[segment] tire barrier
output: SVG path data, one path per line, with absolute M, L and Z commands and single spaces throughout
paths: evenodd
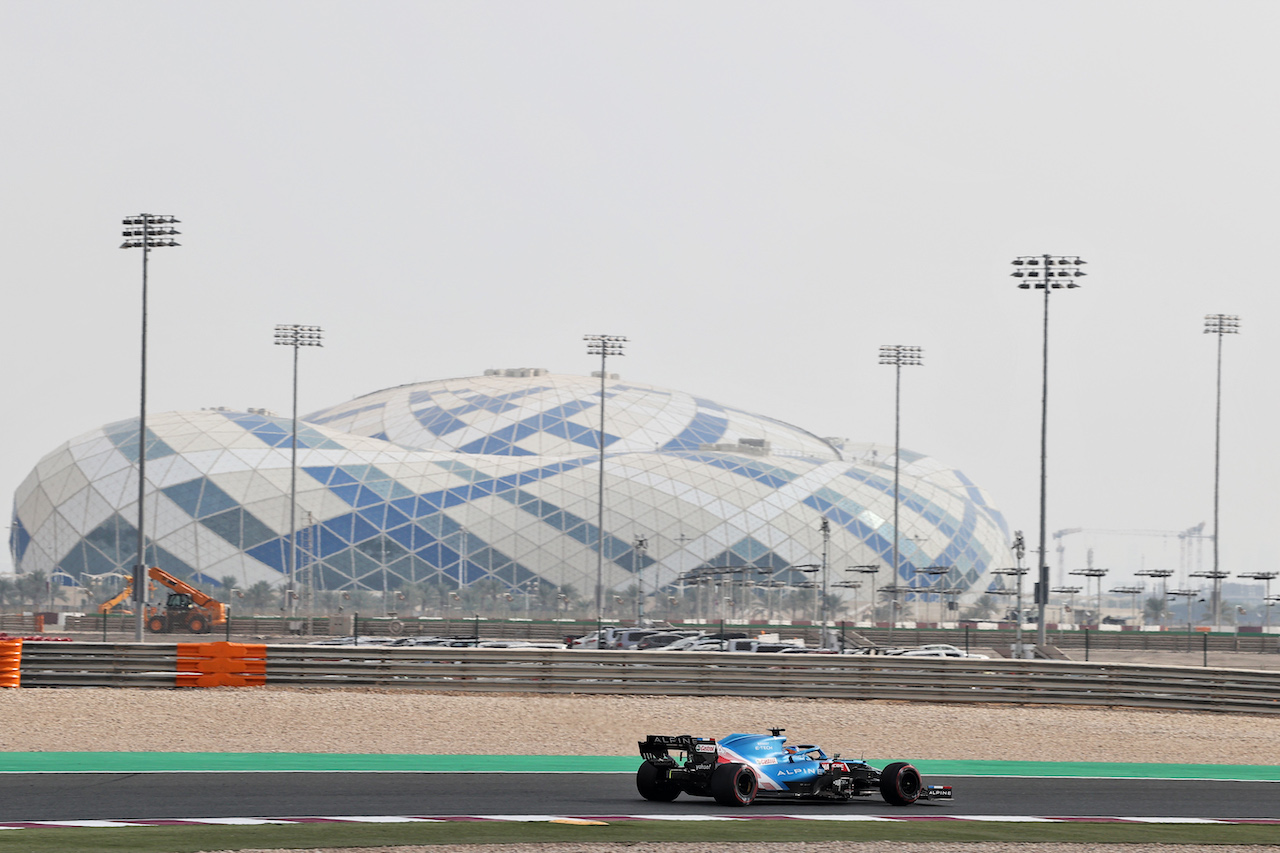
M 19 639 L 0 640 L 0 687 L 7 688 L 20 688 L 23 640 Z
M 266 646 L 262 644 L 246 644 L 223 642 L 205 643 L 177 643 L 176 648 L 176 686 L 182 687 L 265 686 L 267 657 Z

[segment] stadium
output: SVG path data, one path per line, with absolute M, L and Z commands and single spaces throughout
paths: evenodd
M 621 603 L 621 593 L 671 597 L 706 579 L 739 583 L 759 607 L 771 588 L 812 589 L 821 576 L 833 594 L 856 599 L 850 568 L 880 566 L 873 583 L 904 588 L 904 599 L 938 599 L 905 588 L 944 589 L 961 604 L 975 600 L 992 583 L 991 569 L 1013 565 L 1006 522 L 980 489 L 960 472 L 923 455 L 901 451 L 899 567 L 893 574 L 894 449 L 820 437 L 800 427 L 679 391 L 607 377 L 551 374 L 541 369 L 514 369 L 388 388 L 301 417 L 298 424 L 295 535 L 298 581 L 317 591 L 399 590 L 416 585 L 461 590 L 483 583 L 519 597 L 572 589 L 589 600 L 600 576 L 607 597 Z M 152 415 L 147 419 L 146 562 L 199 584 L 270 582 L 283 590 L 290 571 L 292 420 L 263 410 L 208 409 Z M 126 573 L 136 562 L 138 420 L 115 422 L 66 442 L 43 457 L 16 492 L 10 543 L 15 569 L 79 582 Z M 604 409 L 603 525 L 601 532 L 601 401 Z

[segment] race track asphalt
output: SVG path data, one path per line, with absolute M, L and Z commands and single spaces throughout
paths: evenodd
M 0 821 L 153 819 L 162 818 L 388 815 L 491 815 L 550 814 L 578 816 L 629 815 L 715 815 L 730 811 L 708 799 L 683 796 L 673 803 L 649 803 L 638 796 L 631 773 L 267 773 L 0 773 Z M 844 803 L 757 802 L 752 812 L 915 816 L 1148 817 L 1227 819 L 1280 819 L 1280 782 L 1099 778 L 1024 778 L 989 776 L 929 777 L 927 783 L 954 785 L 956 796 L 952 802 L 922 802 L 906 808 L 892 808 L 877 796 Z

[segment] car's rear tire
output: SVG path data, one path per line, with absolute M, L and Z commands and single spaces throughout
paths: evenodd
M 641 796 L 650 801 L 669 802 L 675 800 L 681 792 L 680 787 L 668 778 L 665 770 L 652 762 L 646 761 L 638 768 L 636 776 L 636 787 Z
M 710 785 L 711 794 L 718 804 L 728 807 L 743 807 L 751 804 L 756 797 L 758 790 L 758 782 L 754 772 L 748 765 L 737 763 L 725 763 L 716 767 L 711 776 Z
M 902 762 L 889 764 L 881 773 L 879 784 L 881 793 L 885 801 L 891 805 L 900 806 L 910 805 L 918 800 L 923 790 L 922 780 L 918 771 L 912 765 Z

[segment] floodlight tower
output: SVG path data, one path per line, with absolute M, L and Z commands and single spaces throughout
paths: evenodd
M 881 345 L 879 351 L 879 364 L 895 366 L 895 400 L 894 489 L 892 558 L 891 577 L 892 586 L 900 582 L 900 568 L 899 549 L 900 545 L 899 520 L 900 494 L 900 419 L 901 369 L 905 366 L 921 366 L 923 362 L 923 350 L 920 346 Z
M 318 326 L 290 324 L 278 324 L 275 328 L 274 344 L 293 347 L 292 396 L 292 429 L 291 452 L 289 567 L 287 600 L 291 615 L 296 612 L 297 562 L 296 521 L 298 426 L 298 348 L 305 346 L 322 347 L 323 330 Z M 384 551 L 383 568 L 384 596 L 386 590 L 385 557 Z
M 830 536 L 830 521 L 826 516 L 820 520 L 819 528 L 822 538 L 821 573 L 821 600 L 820 617 L 821 625 L 819 637 L 823 648 L 827 647 L 827 635 L 829 615 L 828 610 L 828 560 Z
M 1216 314 L 1207 314 L 1205 318 L 1204 333 L 1217 335 L 1217 366 L 1215 428 L 1214 479 L 1213 583 L 1212 604 L 1216 632 L 1221 630 L 1221 578 L 1217 576 L 1220 570 L 1219 557 L 1220 530 L 1219 525 L 1219 486 L 1222 388 L 1222 359 L 1224 334 L 1239 334 L 1240 319 L 1238 315 Z
M 180 221 L 172 216 L 156 215 L 144 213 L 122 219 L 124 240 L 121 249 L 142 248 L 142 256 L 140 411 L 138 441 L 137 563 L 133 567 L 133 600 L 135 604 L 135 641 L 140 642 L 144 640 L 143 626 L 145 617 L 146 583 L 146 567 L 144 521 L 147 439 L 146 435 L 147 393 L 148 274 L 149 251 L 154 248 L 180 246 L 173 238 L 181 233 L 171 227 Z
M 1019 289 L 1041 289 L 1044 293 L 1042 401 L 1038 566 L 1036 592 L 1035 597 L 1038 609 L 1038 644 L 1043 646 L 1047 642 L 1045 617 L 1049 594 L 1049 573 L 1046 550 L 1047 436 L 1049 298 L 1052 289 L 1073 289 L 1081 286 L 1073 279 L 1086 275 L 1078 267 L 1086 263 L 1077 256 L 1055 256 L 1047 255 L 1021 256 L 1011 262 L 1016 268 L 1012 276 L 1019 279 Z
M 600 399 L 599 458 L 597 546 L 596 605 L 598 632 L 603 618 L 603 566 L 604 544 L 604 488 L 606 401 L 607 357 L 611 355 L 622 356 L 628 339 L 624 336 L 598 335 L 584 335 L 583 340 L 587 342 L 588 355 L 599 355 L 601 359 L 600 378 L 601 382 Z

